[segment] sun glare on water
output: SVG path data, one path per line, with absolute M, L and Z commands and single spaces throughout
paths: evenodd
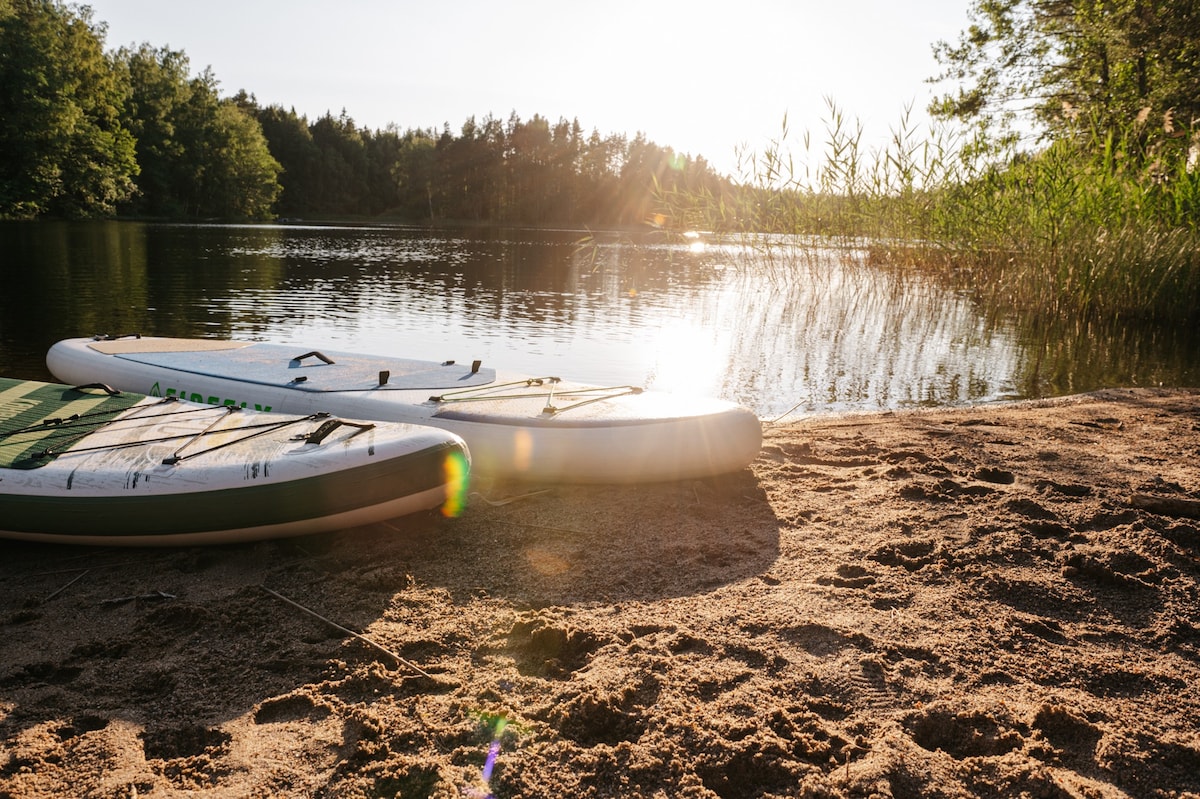
M 727 366 L 729 344 L 725 334 L 688 321 L 679 321 L 661 330 L 652 344 L 654 355 L 649 387 L 655 390 L 681 393 L 715 395 L 722 374 Z

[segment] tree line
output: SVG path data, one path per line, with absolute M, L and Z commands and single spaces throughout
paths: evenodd
M 504 122 L 490 115 L 480 120 L 470 117 L 458 131 L 390 128 L 373 131 L 358 127 L 345 113 L 335 117 L 328 113 L 311 123 L 282 106 L 257 107 L 253 97 L 241 93 L 235 100 L 259 121 L 274 156 L 283 167 L 277 212 L 284 217 L 385 214 L 409 220 L 450 220 L 501 224 L 624 226 L 643 223 L 652 216 L 661 190 L 720 192 L 727 183 L 700 158 L 685 157 L 638 136 L 585 134 L 578 120 L 551 122 L 540 114 L 524 121 L 513 112 Z
M 637 135 L 585 133 L 578 120 L 550 122 L 546 117 L 468 120 L 457 130 L 360 128 L 345 111 L 311 120 L 279 105 L 261 107 L 246 90 L 223 98 L 211 68 L 194 75 L 185 52 L 147 44 L 105 51 L 105 24 L 96 21 L 90 8 L 52 0 L 0 0 L 0 218 L 131 216 L 174 219 L 389 216 L 406 221 L 466 221 L 497 224 L 622 226 L 643 223 L 654 211 L 655 200 L 664 190 L 719 194 L 729 186 L 703 159 L 682 155 Z

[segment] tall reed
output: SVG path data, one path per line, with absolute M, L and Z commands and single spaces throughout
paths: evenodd
M 1080 125 L 1078 136 L 1061 138 L 1030 152 L 1001 150 L 946 124 L 918 132 L 907 109 L 884 148 L 864 150 L 861 125 L 850 121 L 830 99 L 822 144 L 815 154 L 810 133 L 802 135 L 801 159 L 789 148 L 787 119 L 780 136 L 755 153 L 742 153 L 743 175 L 720 197 L 661 195 L 660 200 L 675 225 L 737 234 L 754 241 L 766 259 L 783 241 L 794 250 L 816 245 L 810 236 L 821 236 L 820 245 L 865 248 L 874 264 L 921 270 L 972 292 L 984 304 L 1035 318 L 1068 314 L 1100 319 L 1176 323 L 1200 322 L 1200 129 L 1180 129 L 1168 114 L 1156 121 L 1145 111 L 1119 132 Z

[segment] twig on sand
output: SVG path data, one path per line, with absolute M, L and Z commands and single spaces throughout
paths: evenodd
M 1159 497 L 1146 494 L 1134 493 L 1130 499 L 1130 504 L 1135 507 L 1164 515 L 1200 518 L 1200 501 L 1186 499 Z
M 101 600 L 99 604 L 121 604 L 138 600 L 157 600 L 176 599 L 175 595 L 160 590 L 138 595 L 131 595 Z
M 399 663 L 427 678 L 436 682 L 436 678 L 415 664 L 372 640 L 329 619 L 265 586 L 260 586 L 264 591 L 330 625 L 341 632 L 352 636 L 394 659 Z
M 44 598 L 41 602 L 47 602 L 49 601 L 64 591 L 87 574 L 90 570 L 85 568 L 81 573 Z
M 547 493 L 552 489 L 540 489 L 533 491 L 497 500 L 490 499 L 479 492 L 471 492 L 469 498 L 474 499 L 476 498 L 493 507 L 498 507 L 543 494 Z

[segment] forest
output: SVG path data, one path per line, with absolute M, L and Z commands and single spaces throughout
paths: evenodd
M 399 129 L 370 130 L 357 124 L 345 111 L 310 120 L 278 105 L 263 107 L 245 89 L 223 98 L 211 68 L 194 75 L 185 52 L 148 44 L 105 51 L 105 28 L 88 7 L 51 0 L 0 0 L 0 218 L 81 218 L 116 215 L 143 218 L 240 220 L 385 217 L 406 222 L 461 222 L 535 226 L 622 227 L 643 223 L 653 211 L 656 193 L 666 190 L 711 196 L 727 192 L 729 184 L 702 159 L 685 156 L 638 135 L 587 133 L 577 119 L 468 118 L 459 130 Z

